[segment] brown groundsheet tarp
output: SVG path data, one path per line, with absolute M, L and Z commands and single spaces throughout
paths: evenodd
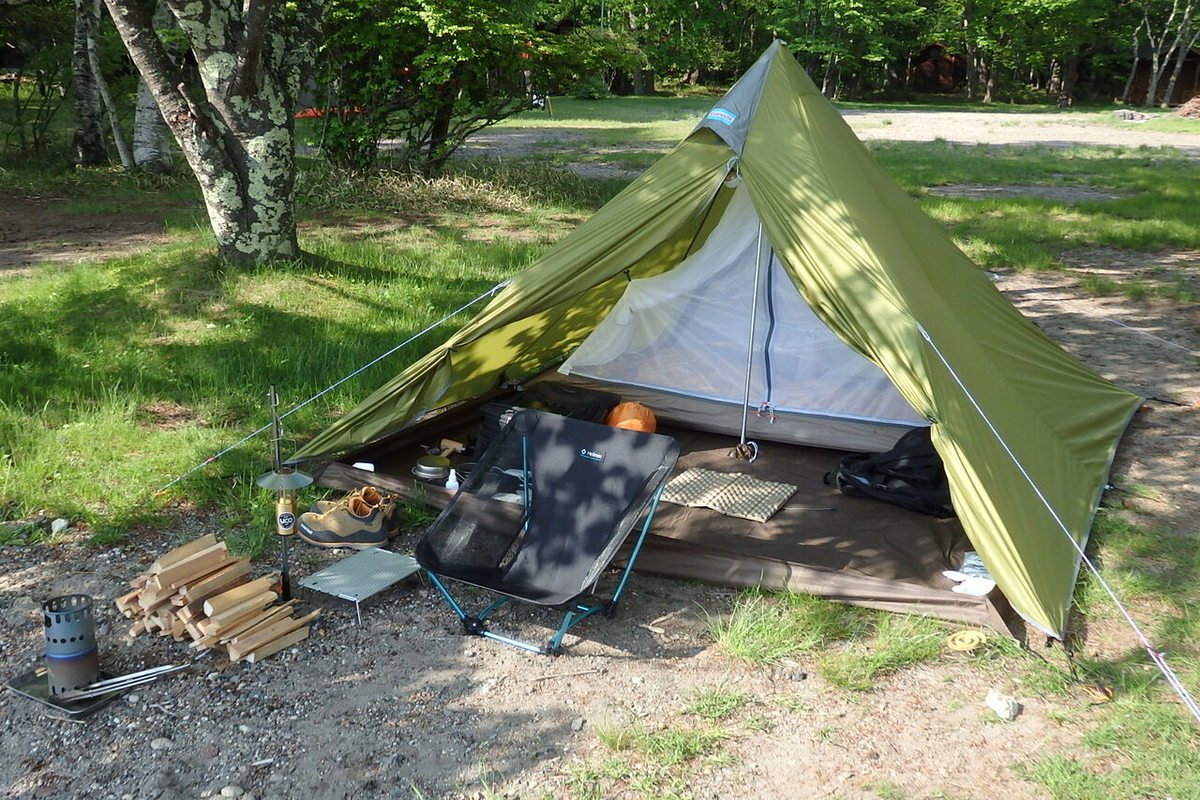
M 842 454 L 829 450 L 763 442 L 754 464 L 727 456 L 733 442 L 726 436 L 679 429 L 662 430 L 680 440 L 683 454 L 676 471 L 697 467 L 729 472 L 744 472 L 761 479 L 791 483 L 800 488 L 766 524 L 732 517 L 707 509 L 660 503 L 651 536 L 637 562 L 640 570 L 740 587 L 756 586 L 806 592 L 876 608 L 928 614 L 1006 629 L 991 601 L 957 594 L 940 572 L 960 563 L 962 552 L 971 548 L 956 520 L 940 520 L 869 499 L 845 497 L 824 482 L 824 475 L 835 466 Z
M 829 450 L 763 441 L 758 459 L 752 464 L 726 455 L 736 441 L 725 435 L 674 428 L 662 428 L 680 442 L 683 453 L 675 473 L 691 467 L 746 473 L 766 480 L 792 483 L 800 488 L 766 524 L 732 517 L 707 509 L 660 503 L 652 531 L 638 559 L 638 570 L 737 587 L 757 587 L 805 592 L 878 609 L 925 614 L 1007 630 L 994 602 L 1004 603 L 995 591 L 990 599 L 964 596 L 951 591 L 952 583 L 940 574 L 958 563 L 963 551 L 971 549 L 957 520 L 940 520 L 869 499 L 845 497 L 822 480 L 843 454 Z M 366 472 L 335 461 L 316 472 L 321 485 L 349 489 L 369 483 L 410 496 L 423 496 L 431 506 L 441 507 L 450 499 L 449 491 L 416 482 L 409 473 L 422 451 L 415 442 L 436 442 L 438 436 L 455 433 L 453 420 L 443 429 L 408 430 L 381 449 L 359 452 L 346 461 L 374 460 L 376 472 Z M 834 511 L 807 510 L 834 506 Z

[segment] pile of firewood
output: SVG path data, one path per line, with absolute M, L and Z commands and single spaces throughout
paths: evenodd
M 1190 99 L 1176 109 L 1174 113 L 1179 116 L 1191 119 L 1196 119 L 1200 118 L 1200 95 Z
M 299 618 L 292 616 L 293 602 L 278 604 L 278 573 L 251 580 L 249 559 L 231 557 L 225 544 L 208 534 L 164 555 L 130 583 L 134 590 L 116 599 L 117 608 L 134 622 L 129 631 L 131 637 L 152 631 L 179 641 L 191 640 L 191 647 L 196 649 L 223 648 L 231 661 L 255 662 L 307 638 L 309 631 L 308 624 L 319 615 L 319 610 Z

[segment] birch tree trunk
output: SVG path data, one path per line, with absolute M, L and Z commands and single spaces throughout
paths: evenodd
M 963 7 L 962 14 L 962 25 L 964 33 L 964 42 L 966 53 L 966 95 L 968 99 L 975 99 L 978 87 L 978 63 L 979 55 L 974 32 L 975 4 L 971 2 L 966 2 Z
M 1176 49 L 1174 66 L 1166 87 L 1161 105 L 1164 109 L 1170 106 L 1177 82 L 1181 74 L 1184 63 L 1188 54 L 1200 36 L 1200 31 L 1192 30 L 1192 15 L 1190 12 L 1185 21 L 1185 26 L 1181 31 L 1180 42 Z M 1193 11 L 1189 6 L 1189 12 Z
M 155 31 L 150 6 L 139 0 L 105 0 L 118 30 L 200 186 L 221 259 L 238 266 L 299 256 L 295 217 L 295 157 L 293 112 L 306 69 L 313 61 L 329 0 L 165 0 L 188 42 L 195 61 L 198 85 L 189 86 L 181 69 L 171 59 Z
M 135 169 L 162 174 L 170 173 L 174 167 L 171 155 L 171 133 L 164 120 L 153 95 L 144 79 L 139 78 L 133 138 L 133 160 Z M 175 24 L 174 18 L 164 2 L 159 2 L 156 6 L 153 18 L 153 24 L 156 31 L 173 28 Z M 165 47 L 173 62 L 178 63 L 178 53 L 172 51 L 168 42 Z
M 1147 22 L 1148 37 L 1151 45 L 1151 73 L 1143 106 L 1148 108 L 1155 105 L 1158 87 L 1165 65 L 1162 57 L 1167 54 L 1166 42 L 1174 26 L 1175 19 L 1178 12 L 1178 0 L 1173 0 L 1171 12 L 1163 25 L 1161 35 L 1156 36 L 1152 25 Z
M 1126 104 L 1131 103 L 1131 91 L 1137 72 L 1139 61 L 1139 35 L 1142 29 L 1148 25 L 1148 21 L 1144 15 L 1133 32 L 1132 39 L 1132 56 L 1130 70 L 1121 97 L 1120 102 Z
M 171 172 L 173 168 L 171 153 L 171 134 L 163 118 L 152 93 L 144 80 L 139 80 L 135 111 L 135 118 L 133 138 L 133 158 L 134 168 L 142 171 L 163 174 Z
M 73 140 L 75 163 L 82 166 L 96 166 L 108 163 L 103 125 L 103 106 L 88 47 L 95 41 L 95 32 L 99 26 L 99 12 L 93 0 L 75 0 L 75 20 L 73 52 L 72 56 L 75 121 Z
M 83 2 L 92 5 L 95 23 L 88 32 L 86 49 L 92 77 L 104 108 L 108 114 L 114 144 L 118 152 L 122 166 L 128 169 L 133 167 L 132 156 L 120 125 L 116 105 L 112 98 L 103 74 L 99 58 L 99 47 L 96 35 L 98 30 L 103 7 L 100 0 L 82 0 Z

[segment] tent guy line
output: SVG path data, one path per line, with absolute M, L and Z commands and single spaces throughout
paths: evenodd
M 1061 531 L 1080 555 L 1081 561 L 1095 577 L 1104 591 L 1124 618 L 1156 666 L 1195 719 L 1200 724 L 1200 707 L 1166 660 L 1165 654 L 1157 649 L 1105 579 L 1098 568 L 1086 553 L 1085 547 L 1072 536 L 1069 529 L 997 430 L 970 390 L 964 385 L 956 371 L 944 356 L 925 328 L 918 323 L 917 327 L 922 337 L 930 346 L 942 364 L 961 388 L 967 398 L 1055 521 Z
M 1150 338 L 1194 356 L 1200 355 L 1200 352 L 1157 335 L 1144 329 L 1133 326 L 1085 307 L 1074 298 L 1069 296 L 1043 298 L 1042 299 L 1050 302 L 1067 304 L 1075 307 L 1081 312 L 1094 318 L 1114 324 Z M 1039 292 L 1045 291 L 1050 292 L 1059 287 L 1046 287 L 1045 289 L 1031 290 Z
M 434 426 L 482 426 L 491 391 L 504 393 L 515 375 L 554 385 L 562 392 L 588 390 L 643 403 L 687 440 L 693 462 L 720 457 L 739 439 L 745 406 L 746 342 L 757 319 L 751 391 L 770 401 L 774 415 L 747 419 L 747 437 L 775 453 L 746 469 L 783 481 L 809 460 L 814 472 L 827 464 L 813 448 L 858 452 L 885 452 L 908 429 L 939 421 L 934 438 L 948 474 L 957 518 L 952 525 L 899 517 L 882 526 L 865 506 L 851 527 L 849 502 L 834 531 L 822 532 L 784 519 L 754 531 L 716 519 L 704 525 L 665 526 L 641 566 L 661 572 L 744 582 L 765 571 L 778 587 L 1000 626 L 1000 610 L 987 599 L 971 602 L 942 584 L 939 566 L 958 555 L 943 543 L 962 529 L 1015 612 L 1057 636 L 1064 635 L 1081 562 L 1075 549 L 1061 540 L 1056 523 L 918 334 L 917 320 L 934 336 L 964 383 L 987 405 L 994 423 L 1073 536 L 1086 539 L 1118 442 L 1143 398 L 1104 379 L 1026 319 L 900 185 L 883 169 L 782 44 L 775 41 L 682 142 L 524 271 L 477 316 L 439 347 L 386 382 L 290 457 L 292 461 L 326 459 L 319 480 L 339 488 L 358 479 L 353 461 L 374 462 L 376 479 L 407 486 L 409 440 L 427 436 Z M 758 224 L 776 256 L 761 267 L 772 279 L 751 320 Z M 911 526 L 914 535 L 892 542 L 885 531 Z M 764 337 L 772 303 L 777 327 L 768 342 Z M 808 506 L 828 505 L 815 488 Z M 422 414 L 453 406 L 456 416 Z
M 443 324 L 482 300 L 492 296 L 509 285 L 511 278 L 498 283 L 476 297 L 377 357 L 356 369 L 279 416 L 279 420 L 284 419 L 320 398 Z M 274 421 L 261 427 L 170 481 L 155 492 L 156 496 L 164 493 L 169 489 L 220 458 L 273 427 Z

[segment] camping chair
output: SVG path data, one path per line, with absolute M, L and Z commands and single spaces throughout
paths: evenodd
M 565 632 L 597 611 L 612 616 L 649 528 L 663 487 L 679 455 L 679 445 L 669 437 L 606 426 L 525 408 L 515 414 L 417 545 L 415 557 L 461 621 L 464 631 L 539 653 L 558 655 Z M 564 619 L 548 645 L 540 646 L 488 631 L 487 617 L 512 599 L 563 611 Z M 606 602 L 591 597 L 601 576 L 639 519 L 643 525 L 614 592 Z M 468 614 L 451 593 L 445 578 L 480 588 L 501 596 L 476 615 Z

